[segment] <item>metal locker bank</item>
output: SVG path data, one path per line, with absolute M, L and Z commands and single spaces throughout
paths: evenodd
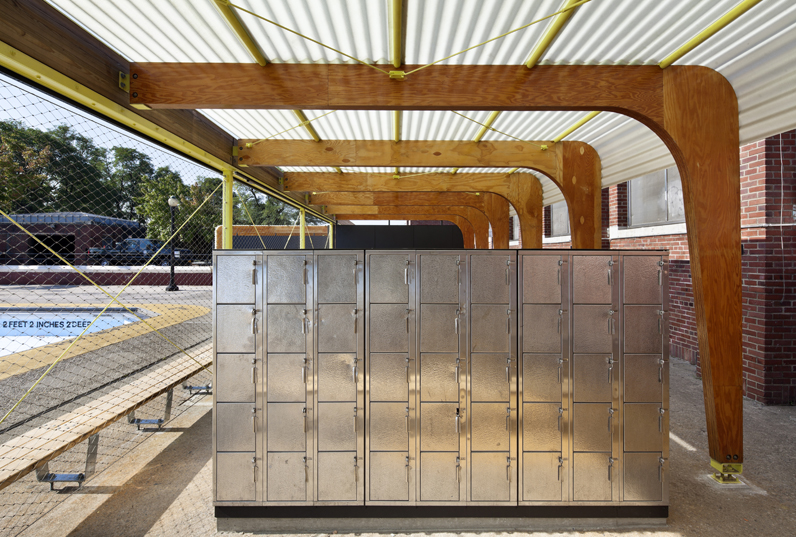
M 242 519 L 265 531 L 313 530 L 320 520 L 345 518 L 358 521 L 350 529 L 375 530 L 386 520 L 401 518 L 404 529 L 454 529 L 449 523 L 454 516 L 464 529 L 507 529 L 497 520 L 565 516 L 665 518 L 668 512 L 668 253 L 656 251 L 508 250 L 263 251 L 214 251 L 214 351 L 216 357 L 213 424 L 214 502 L 219 525 Z

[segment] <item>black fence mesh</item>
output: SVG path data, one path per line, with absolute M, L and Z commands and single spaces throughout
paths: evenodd
M 212 251 L 221 217 L 221 174 L 5 75 L 0 77 L 0 342 L 0 480 L 21 463 L 42 430 L 57 424 L 57 437 L 67 437 L 79 429 L 72 416 L 105 397 L 112 397 L 156 371 L 196 371 L 188 385 L 209 385 L 211 365 L 200 367 L 211 356 Z M 60 495 L 30 472 L 0 483 L 0 537 L 20 533 L 79 487 L 68 482 Z M 238 183 L 235 187 L 234 220 L 236 224 L 293 225 L 298 219 L 298 210 Z M 96 470 L 101 472 L 154 432 L 151 427 L 140 430 L 123 418 L 100 431 Z M 83 472 L 86 465 L 86 440 L 49 461 L 49 472 Z M 172 418 L 202 398 L 176 386 L 171 414 Z M 161 395 L 136 411 L 138 419 L 164 416 L 166 396 Z M 119 411 L 135 402 L 136 390 L 115 402 Z M 298 233 L 289 241 L 270 241 L 268 248 L 292 247 Z M 44 442 L 40 450 L 43 454 L 52 445 Z

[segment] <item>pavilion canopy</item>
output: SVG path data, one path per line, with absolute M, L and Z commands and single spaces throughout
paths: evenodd
M 796 127 L 796 61 L 796 2 L 789 0 L 764 0 L 675 63 L 683 65 L 701 65 L 715 69 L 729 80 L 737 93 L 740 115 L 740 140 L 743 145 Z M 538 62 L 542 65 L 655 65 L 738 4 L 739 0 L 593 0 L 579 7 Z M 205 62 L 251 63 L 255 61 L 211 0 L 47 0 L 131 62 Z M 566 0 L 405 0 L 402 56 L 405 64 L 427 64 L 558 11 Z M 390 0 L 235 0 L 235 4 L 367 62 L 382 64 L 391 63 Z M 601 156 L 603 186 L 619 183 L 675 164 L 665 145 L 646 126 L 623 115 L 605 112 L 565 138 L 590 143 Z M 354 63 L 349 59 L 238 10 L 238 15 L 268 61 L 278 63 Z M 200 110 L 236 138 L 310 139 L 303 127 L 277 134 L 298 124 L 295 114 L 285 110 Z M 486 111 L 457 111 L 475 122 L 451 112 L 409 111 L 403 113 L 400 134 L 403 140 L 472 140 L 490 114 Z M 393 140 L 393 114 L 388 111 L 336 111 L 312 123 L 321 139 Z M 447 60 L 443 64 L 523 65 L 551 21 L 547 20 Z M 545 140 L 557 136 L 588 113 L 587 112 L 502 112 L 492 126 L 501 132 L 524 140 Z M 545 205 L 563 199 L 555 184 L 542 177 Z M 512 140 L 510 136 L 490 131 L 482 140 Z M 305 115 L 312 120 L 330 111 L 308 110 Z M 328 171 L 332 170 L 285 167 L 284 171 Z M 432 170 L 426 169 L 401 169 L 405 174 Z

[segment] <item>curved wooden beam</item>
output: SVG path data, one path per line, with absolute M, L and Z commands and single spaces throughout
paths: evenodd
M 489 222 L 484 213 L 474 208 L 465 206 L 366 206 L 350 205 L 348 206 L 326 206 L 327 214 L 366 214 L 383 216 L 407 215 L 423 216 L 441 214 L 458 215 L 468 220 L 472 226 L 475 236 L 475 249 L 489 249 L 488 238 Z
M 493 239 L 493 248 L 508 248 L 509 236 L 509 202 L 502 196 L 488 192 L 328 192 L 312 193 L 309 200 L 312 204 L 320 206 L 343 205 L 388 206 L 405 206 L 409 205 L 422 206 L 430 205 L 443 206 L 452 206 L 457 205 L 473 207 L 486 215 L 492 229 Z
M 435 214 L 426 216 L 423 220 L 441 220 L 448 221 L 456 225 L 461 231 L 463 238 L 463 247 L 466 249 L 475 249 L 475 243 L 474 233 L 472 225 L 463 217 L 456 215 Z M 390 215 L 389 219 L 379 215 L 354 214 L 339 214 L 337 218 L 347 220 L 383 220 L 387 219 L 392 220 L 415 220 L 417 215 Z
M 315 192 L 358 192 L 362 191 L 381 192 L 490 192 L 500 195 L 513 204 L 520 220 L 523 245 L 526 248 L 542 248 L 542 194 L 541 185 L 536 177 L 529 173 L 501 174 L 476 173 L 470 174 L 433 174 L 410 176 L 395 179 L 392 175 L 377 173 L 347 173 L 343 174 L 325 173 L 298 172 L 286 174 L 285 189 L 292 191 Z

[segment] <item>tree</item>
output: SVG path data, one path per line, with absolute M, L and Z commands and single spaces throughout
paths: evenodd
M 170 208 L 168 204 L 168 197 L 175 196 L 182 201 L 190 196 L 190 189 L 183 183 L 179 173 L 173 171 L 166 167 L 161 167 L 156 170 L 153 176 L 145 178 L 139 185 L 140 194 L 134 201 L 135 209 L 140 221 L 145 222 L 147 227 L 147 237 L 166 241 L 171 236 L 170 225 Z M 179 220 L 175 214 L 175 222 Z
M 154 175 L 154 170 L 149 156 L 135 149 L 116 146 L 113 150 L 113 169 L 110 175 L 111 183 L 114 193 L 113 206 L 117 216 L 131 220 L 136 219 L 135 200 L 141 196 L 141 184 Z M 138 219 L 142 224 L 145 221 Z
M 51 192 L 47 171 L 52 154 L 49 146 L 37 144 L 34 140 L 39 131 L 24 128 L 19 122 L 0 122 L 0 209 L 9 214 L 39 212 L 47 205 Z

